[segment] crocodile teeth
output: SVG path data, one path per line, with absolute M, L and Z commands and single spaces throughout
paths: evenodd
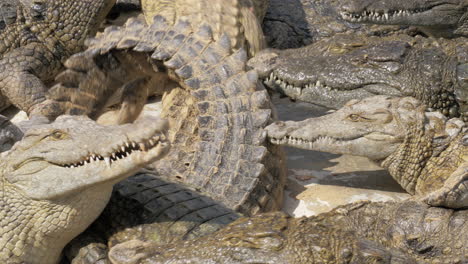
M 360 22 L 369 19 L 377 21 L 381 21 L 388 20 L 391 18 L 396 17 L 407 16 L 415 14 L 422 13 L 430 9 L 428 8 L 418 8 L 420 9 L 408 10 L 385 10 L 380 12 L 378 11 L 373 11 L 365 10 L 359 13 L 341 12 L 341 16 L 344 18 L 354 22 Z
M 167 140 L 164 134 L 158 135 L 160 134 L 154 136 L 139 143 L 133 142 L 126 142 L 119 146 L 115 147 L 113 151 L 105 156 L 98 155 L 98 154 L 91 153 L 86 156 L 76 163 L 65 164 L 61 165 L 66 168 L 73 168 L 83 166 L 94 161 L 104 161 L 107 167 L 111 167 L 112 163 L 116 161 L 124 158 L 129 156 L 132 152 L 137 151 L 145 151 L 158 145 L 162 141 Z
M 110 157 L 105 157 L 104 159 L 106 163 L 106 165 L 110 168 L 111 163 L 110 162 Z
M 147 150 L 146 146 L 147 145 L 143 143 L 139 143 L 139 146 L 141 150 L 146 151 Z

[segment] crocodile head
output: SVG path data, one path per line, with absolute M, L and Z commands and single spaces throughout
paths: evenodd
M 464 187 L 466 180 L 466 174 L 450 175 L 465 162 L 465 157 L 468 150 L 465 143 L 466 133 L 465 123 L 457 118 L 448 119 L 438 112 L 425 112 L 425 106 L 419 101 L 411 97 L 395 97 L 376 96 L 360 100 L 353 100 L 349 102 L 342 108 L 330 114 L 297 122 L 291 121 L 273 123 L 266 128 L 269 140 L 274 144 L 283 145 L 312 150 L 343 154 L 363 156 L 378 163 L 389 171 L 393 178 L 407 191 L 411 194 L 427 194 L 434 191 L 453 191 L 456 202 L 445 203 L 455 207 L 466 206 L 467 202 Z M 449 195 L 439 195 L 444 196 L 443 201 L 448 201 Z
M 26 132 L 23 139 L 17 143 L 13 147 L 3 158 L 0 164 L 2 179 L 2 196 L 0 225 L 2 230 L 2 238 L 9 238 L 8 245 L 0 249 L 2 257 L 15 254 L 22 263 L 56 263 L 62 247 L 84 229 L 97 217 L 104 208 L 111 194 L 113 185 L 134 173 L 144 166 L 162 157 L 168 152 L 169 144 L 166 139 L 167 122 L 159 119 L 144 119 L 135 123 L 118 126 L 102 126 L 85 117 L 61 116 L 53 123 L 34 127 Z M 8 229 L 9 223 L 15 222 L 15 229 Z M 1 263 L 5 260 L 0 258 Z M 16 250 L 13 254 L 11 250 Z
M 341 6 L 341 14 L 344 19 L 351 22 L 381 24 L 406 25 L 422 26 L 430 29 L 429 33 L 434 35 L 445 36 L 449 36 L 454 33 L 457 35 L 468 35 L 468 1 L 464 0 L 413 0 L 409 1 L 401 0 L 384 1 L 362 0 L 351 0 Z
M 453 92 L 455 80 L 456 60 L 448 56 L 436 48 L 423 48 L 412 46 L 409 42 L 391 39 L 384 41 L 371 38 L 363 39 L 359 37 L 345 36 L 336 36 L 335 38 L 298 49 L 280 51 L 274 50 L 265 50 L 249 61 L 249 65 L 257 70 L 265 85 L 269 88 L 280 92 L 295 100 L 305 101 L 331 108 L 338 109 L 351 99 L 361 99 L 376 95 L 401 96 L 413 96 L 424 102 L 429 107 L 438 110 L 451 117 L 459 115 L 459 109 Z
M 360 100 L 351 100 L 342 108 L 330 114 L 297 122 L 293 121 L 280 121 L 270 125 L 266 129 L 271 143 L 306 149 L 342 154 L 364 156 L 375 161 L 383 160 L 395 151 L 404 140 L 406 135 L 406 122 L 424 121 L 424 106 L 414 98 L 406 97 L 401 99 L 382 96 L 376 96 Z

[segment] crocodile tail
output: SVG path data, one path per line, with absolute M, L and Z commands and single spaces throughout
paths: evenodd
M 244 33 L 246 41 L 247 41 L 248 45 L 247 45 L 249 53 L 252 57 L 260 51 L 266 48 L 266 42 L 260 22 L 255 15 L 251 9 L 244 7 L 241 10 L 241 23 L 244 29 Z
M 171 24 L 175 23 L 176 17 L 177 17 L 176 10 L 175 2 L 178 1 L 170 0 L 157 0 L 159 1 L 151 0 L 141 0 L 141 4 L 144 15 L 147 23 L 149 24 L 153 23 L 153 17 L 159 15 L 163 17 L 167 22 Z
M 172 151 L 164 160 L 153 165 L 157 175 L 175 180 L 181 180 L 207 193 L 216 200 L 221 201 L 227 206 L 247 214 L 275 210 L 281 207 L 283 189 L 285 182 L 284 159 L 283 152 L 267 143 L 266 134 L 263 128 L 273 120 L 272 106 L 268 94 L 258 79 L 256 71 L 245 72 L 247 57 L 245 50 L 240 49 L 233 52 L 230 39 L 225 33 L 215 42 L 210 26 L 202 25 L 194 32 L 190 24 L 184 19 L 178 20 L 174 26 L 169 26 L 161 16 L 156 16 L 150 26 L 143 26 L 141 21 L 129 21 L 123 28 L 108 30 L 90 42 L 88 52 L 94 56 L 76 55 L 87 61 L 77 65 L 85 65 L 85 68 L 73 68 L 73 63 L 66 62 L 68 69 L 66 75 L 74 75 L 66 86 L 78 90 L 77 94 L 85 92 L 99 95 L 95 100 L 100 103 L 102 94 L 109 97 L 108 93 L 115 91 L 144 71 L 156 69 L 158 73 L 167 73 L 170 79 L 177 83 L 178 88 L 169 90 L 164 94 L 162 115 L 169 120 L 172 128 L 169 134 L 172 144 Z M 91 112 L 98 113 L 103 104 L 96 104 Z M 128 75 L 135 67 L 137 70 Z

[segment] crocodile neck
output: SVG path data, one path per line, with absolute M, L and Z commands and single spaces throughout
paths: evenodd
M 86 190 L 80 195 L 81 199 L 74 197 L 66 197 L 58 201 L 35 201 L 19 195 L 19 193 L 9 188 L 2 188 L 1 192 L 3 196 L 0 211 L 0 232 L 2 235 L 0 239 L 0 262 L 25 263 L 31 264 L 58 263 L 60 259 L 63 246 L 87 227 L 86 225 L 80 225 L 75 223 L 91 223 L 100 213 L 109 199 L 112 189 L 112 185 Z M 29 255 L 35 257 L 32 259 L 27 259 Z M 9 185 L 5 181 L 3 185 Z
M 468 148 L 464 147 L 462 141 L 467 132 L 462 132 L 455 137 L 450 139 L 448 143 L 442 146 L 443 150 L 439 152 L 434 153 L 428 161 L 421 172 L 418 182 L 416 185 L 416 193 L 427 193 L 431 190 L 442 188 L 444 183 L 437 175 L 450 175 L 465 162 L 468 155 Z
M 426 163 L 432 154 L 432 138 L 425 133 L 424 126 L 421 124 L 412 124 L 405 129 L 408 131 L 403 143 L 399 146 L 397 150 L 384 160 L 382 161 L 381 166 L 387 169 L 394 179 L 410 194 L 415 194 L 415 189 L 417 182 Z

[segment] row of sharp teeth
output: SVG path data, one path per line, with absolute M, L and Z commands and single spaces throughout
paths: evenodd
M 314 149 L 314 144 L 316 148 L 319 143 L 324 145 L 341 143 L 340 142 L 340 141 L 327 136 L 321 136 L 313 140 L 309 140 L 288 136 L 284 137 L 280 139 L 276 138 L 270 138 L 271 143 L 278 145 L 291 145 L 295 146 L 306 147 L 310 149 Z
M 286 144 L 299 145 L 303 145 L 308 144 L 311 148 L 313 145 L 314 141 L 311 141 L 299 138 L 288 136 L 286 136 L 280 139 L 274 138 L 270 138 L 270 140 L 273 144 L 282 145 Z
M 81 161 L 76 163 L 63 165 L 63 167 L 69 168 L 73 168 L 99 161 L 105 161 L 106 165 L 110 167 L 112 163 L 120 159 L 128 157 L 132 152 L 137 151 L 146 151 L 154 147 L 160 143 L 160 141 L 165 139 L 165 135 L 156 135 L 150 139 L 143 142 L 138 143 L 134 142 L 127 142 L 123 145 L 118 147 L 110 154 L 106 156 L 99 155 L 94 153 L 90 154 Z
M 342 12 L 341 14 L 343 18 L 348 19 L 352 21 L 357 22 L 363 21 L 367 19 L 382 21 L 389 20 L 391 16 L 392 17 L 400 17 L 412 15 L 417 13 L 421 13 L 427 10 L 428 9 L 417 9 L 413 10 L 403 10 L 387 11 L 383 12 L 371 11 L 364 11 L 361 13 L 356 13 Z
M 281 79 L 272 72 L 264 81 L 265 85 L 273 84 L 273 83 L 279 86 L 284 90 L 295 90 L 298 95 L 301 95 L 303 89 L 310 89 L 314 87 L 317 88 L 322 89 L 333 90 L 333 88 L 329 87 L 317 80 L 315 84 L 307 84 L 303 86 L 300 87 L 292 85 Z

